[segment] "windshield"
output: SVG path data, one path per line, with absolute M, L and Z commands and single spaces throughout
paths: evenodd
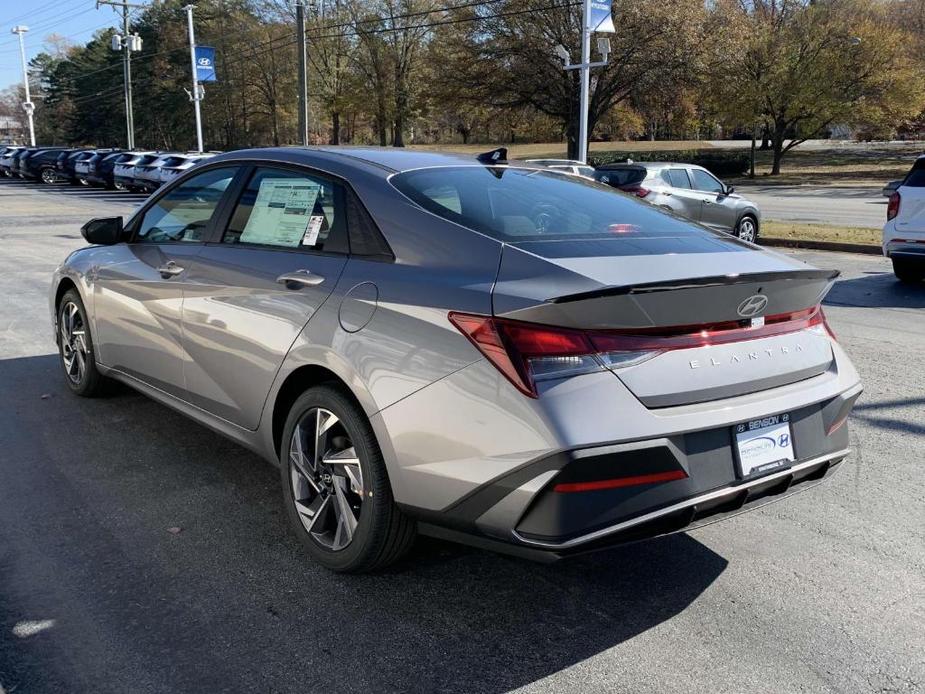
M 393 176 L 391 182 L 400 191 L 423 208 L 439 216 L 502 241 L 513 242 L 556 240 L 583 238 L 598 239 L 635 237 L 696 236 L 715 238 L 715 233 L 660 211 L 647 203 L 586 179 L 549 171 L 502 167 L 469 166 L 465 167 L 444 167 L 415 170 Z

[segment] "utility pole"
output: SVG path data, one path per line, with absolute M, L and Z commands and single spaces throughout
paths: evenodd
M 25 54 L 23 34 L 29 31 L 28 26 L 18 25 L 11 30 L 11 33 L 18 34 L 19 39 L 25 95 L 25 100 L 22 105 L 28 119 L 31 147 L 36 145 L 33 119 L 34 105 L 31 101 L 27 66 Z
M 143 5 L 129 3 L 125 0 L 96 0 L 96 9 L 99 9 L 100 5 L 109 5 L 115 8 L 122 8 L 123 34 L 113 36 L 112 50 L 123 50 L 123 70 L 126 120 L 127 138 L 127 149 L 132 151 L 135 147 L 131 77 L 131 52 L 141 51 L 141 38 L 130 34 L 129 15 L 130 8 L 143 7 Z
M 307 84 L 307 54 L 305 26 L 305 0 L 294 0 L 296 12 L 297 34 L 299 62 L 299 130 L 302 146 L 308 146 L 309 142 L 308 113 Z
M 198 79 L 196 57 L 193 16 L 193 12 L 195 5 L 190 4 L 184 8 L 187 12 L 189 40 L 191 61 L 192 81 L 193 89 L 190 98 L 194 104 L 198 152 L 202 153 L 204 151 L 203 142 L 200 102 L 203 98 L 201 88 Z

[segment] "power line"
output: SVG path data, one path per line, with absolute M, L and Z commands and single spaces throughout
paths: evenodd
M 32 19 L 38 15 L 43 14 L 50 9 L 55 10 L 60 10 L 61 0 L 50 0 L 50 1 L 34 10 L 26 12 L 17 16 L 0 21 L 0 25 L 17 22 L 23 19 Z

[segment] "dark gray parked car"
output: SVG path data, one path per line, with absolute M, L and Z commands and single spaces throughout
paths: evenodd
M 641 197 L 652 204 L 670 210 L 687 218 L 728 233 L 753 243 L 758 239 L 761 217 L 758 206 L 735 192 L 733 187 L 722 182 L 705 168 L 691 164 L 654 162 L 604 164 L 595 171 L 596 180 Z
M 119 380 L 259 453 L 280 467 L 282 495 L 292 526 L 313 558 L 333 570 L 358 571 L 384 566 L 408 548 L 417 531 L 546 560 L 706 523 L 814 485 L 850 452 L 846 418 L 861 390 L 858 374 L 826 324 L 820 303 L 837 275 L 707 229 L 579 176 L 506 163 L 503 150 L 479 159 L 458 155 L 374 148 L 279 148 L 230 152 L 201 163 L 155 193 L 130 217 L 93 220 L 82 229 L 91 246 L 72 253 L 54 273 L 49 299 L 64 382 L 76 395 L 98 395 L 108 378 Z

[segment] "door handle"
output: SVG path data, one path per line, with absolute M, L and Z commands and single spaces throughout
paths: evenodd
M 167 279 L 181 274 L 184 270 L 184 268 L 178 265 L 173 261 L 169 261 L 164 265 L 156 269 L 163 278 Z
M 324 277 L 304 269 L 300 269 L 292 272 L 283 274 L 276 278 L 276 282 L 287 286 L 287 288 L 298 289 L 302 286 L 316 286 L 321 284 L 325 281 Z
M 704 204 L 711 205 L 709 204 L 713 204 L 713 201 L 708 199 L 704 199 L 706 200 L 703 200 Z

